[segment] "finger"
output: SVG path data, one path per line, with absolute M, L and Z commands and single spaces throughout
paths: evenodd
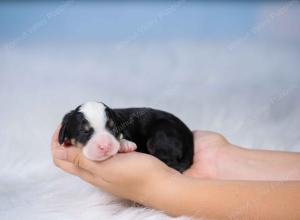
M 73 164 L 67 161 L 57 159 L 53 158 L 53 161 L 55 165 L 64 171 L 70 174 L 74 175 L 78 175 L 79 173 L 79 168 L 78 168 Z
M 75 165 L 67 161 L 59 160 L 55 159 L 55 163 L 57 167 L 68 173 L 79 177 L 85 181 L 88 182 L 93 185 L 102 187 L 106 187 L 107 183 L 102 179 L 100 177 L 96 178 L 92 173 L 88 171 L 75 166 Z
M 109 191 L 111 184 L 103 179 L 102 177 L 95 175 L 91 172 L 87 170 L 75 166 L 74 164 L 67 161 L 57 160 L 56 163 L 57 166 L 66 172 L 73 175 L 77 176 L 83 180 L 95 186 L 105 190 L 105 191 Z
M 91 161 L 87 159 L 81 154 L 80 149 L 74 147 L 70 147 L 66 148 L 60 145 L 59 144 L 57 140 L 58 140 L 58 135 L 60 127 L 60 125 L 55 131 L 52 138 L 51 148 L 52 152 L 53 159 L 55 164 L 65 164 L 65 162 L 71 163 L 76 168 L 81 168 L 92 171 L 95 165 L 94 162 Z M 74 168 L 70 169 L 68 169 L 72 172 L 74 172 Z M 66 166 L 69 167 L 70 165 Z M 60 161 L 62 162 L 57 162 Z
M 51 144 L 51 149 L 53 158 L 53 162 L 60 168 L 65 171 L 71 174 L 79 176 L 83 179 L 89 182 L 91 182 L 91 178 L 96 171 L 100 166 L 102 167 L 101 163 L 99 163 L 89 160 L 82 154 L 78 148 L 72 147 L 65 148 L 58 143 L 58 136 L 61 126 L 62 125 L 58 126 L 54 133 L 52 137 Z M 79 169 L 84 169 L 84 170 L 89 172 L 92 176 L 87 175 Z
M 92 173 L 97 169 L 99 169 L 99 166 L 101 166 L 101 163 L 97 163 L 88 159 L 81 153 L 80 149 L 79 149 L 75 147 L 67 147 L 69 148 L 64 148 L 65 154 L 65 158 L 62 159 L 64 159 L 69 162 L 70 162 L 76 166 L 74 167 L 78 167 L 87 170 Z
M 68 173 L 79 177 L 85 181 L 88 182 L 93 185 L 96 186 L 106 189 L 107 189 L 109 185 L 107 181 L 106 181 L 100 177 L 93 174 L 93 172 L 84 169 L 77 166 L 73 163 L 67 160 L 61 160 L 54 157 L 53 156 L 53 160 L 55 164 L 55 165 L 64 171 Z
M 70 174 L 75 175 L 95 186 L 99 187 L 99 186 L 104 189 L 107 190 L 108 186 L 109 186 L 108 182 L 107 182 L 100 177 L 95 177 L 95 175 L 91 172 L 89 171 L 92 167 L 87 163 L 92 161 L 86 161 L 86 160 L 80 152 L 81 151 L 76 150 L 76 148 L 74 152 L 74 147 L 70 148 L 70 150 L 63 147 L 58 143 L 58 136 L 61 126 L 62 125 L 58 126 L 53 135 L 51 140 L 51 144 L 53 157 L 53 161 L 55 165 L 64 171 Z M 80 158 L 75 155 L 81 155 Z
M 51 146 L 52 150 L 54 148 L 60 147 L 60 144 L 58 142 L 58 137 L 61 126 L 60 124 L 56 129 L 53 135 L 52 136 L 51 142 Z
M 55 131 L 53 135 L 51 144 L 53 157 L 59 160 L 64 160 L 70 162 L 77 167 L 92 171 L 95 167 L 95 163 L 85 158 L 80 151 L 80 149 L 74 147 L 70 147 L 66 148 L 59 145 L 58 140 L 58 136 L 61 125 L 55 130 Z

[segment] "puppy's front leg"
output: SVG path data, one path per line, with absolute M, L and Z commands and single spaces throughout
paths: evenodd
M 125 139 L 121 139 L 120 142 L 120 147 L 119 152 L 122 153 L 126 153 L 134 151 L 137 149 L 137 145 L 133 142 L 129 141 Z

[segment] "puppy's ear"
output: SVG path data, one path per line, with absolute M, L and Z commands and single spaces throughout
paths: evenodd
M 62 126 L 59 132 L 59 136 L 58 141 L 60 145 L 64 143 L 65 135 L 66 125 L 64 124 L 62 124 Z
M 61 128 L 59 132 L 59 139 L 58 137 L 59 144 L 63 144 L 64 142 L 66 130 L 66 128 L 68 124 L 70 117 L 74 112 L 74 110 L 72 110 L 72 111 L 66 114 L 63 119 Z
M 120 122 L 119 123 L 118 117 L 114 111 L 108 107 L 106 105 L 105 111 L 107 118 L 108 119 L 106 123 L 106 127 L 112 132 L 115 137 L 119 136 L 120 132 L 121 131 L 118 131 L 119 126 Z

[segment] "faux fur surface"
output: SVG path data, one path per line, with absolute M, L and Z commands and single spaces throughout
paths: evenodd
M 0 220 L 29 220 L 36 219 L 43 220 L 58 219 L 69 220 L 128 219 L 165 220 L 173 218 L 157 211 L 137 206 L 132 203 L 124 201 L 102 192 L 77 178 L 61 171 L 53 165 L 50 153 L 50 141 L 51 135 L 65 113 L 80 104 L 89 100 L 102 101 L 113 107 L 149 106 L 169 111 L 180 117 L 192 129 L 212 130 L 223 133 L 232 143 L 252 148 L 300 151 L 300 121 L 299 112 L 300 77 L 299 48 L 254 44 L 248 42 L 236 51 L 228 52 L 225 45 L 191 43 L 187 44 L 169 44 L 131 47 L 123 50 L 108 50 L 106 46 L 94 48 L 62 48 L 58 51 L 49 47 L 13 48 L 9 50 L 0 49 L 0 96 L 1 110 L 0 119 L 1 125 L 0 136 L 1 140 L 0 153 Z

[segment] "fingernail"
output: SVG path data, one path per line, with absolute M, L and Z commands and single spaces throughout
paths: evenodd
M 66 160 L 67 159 L 67 155 L 65 150 L 56 150 L 54 153 L 54 158 L 61 160 Z

